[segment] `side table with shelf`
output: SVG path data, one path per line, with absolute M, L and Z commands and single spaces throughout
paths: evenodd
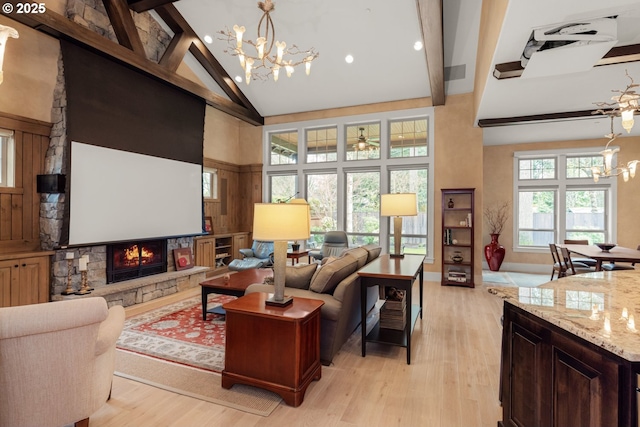
M 423 318 L 423 300 L 424 256 L 420 255 L 406 255 L 402 258 L 391 258 L 389 254 L 384 254 L 367 264 L 356 273 L 360 276 L 361 296 L 361 326 L 362 339 L 361 343 L 362 357 L 366 357 L 366 343 L 371 342 L 406 347 L 407 365 L 411 360 L 411 335 L 418 317 Z M 391 287 L 404 291 L 406 300 L 406 318 L 403 330 L 385 328 L 381 327 L 379 320 L 367 335 L 366 328 L 366 308 L 367 288 L 372 286 Z M 419 305 L 413 305 L 412 292 L 413 284 L 418 278 L 419 296 Z
M 442 189 L 442 248 L 441 285 L 452 285 L 474 287 L 474 229 L 475 225 L 474 204 L 475 188 L 463 188 L 459 189 Z

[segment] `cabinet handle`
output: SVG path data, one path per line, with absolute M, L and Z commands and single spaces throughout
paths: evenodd
M 24 263 L 23 262 L 22 267 L 26 267 L 26 263 Z
M 13 268 L 17 268 L 20 266 L 17 264 L 13 266 L 15 267 Z

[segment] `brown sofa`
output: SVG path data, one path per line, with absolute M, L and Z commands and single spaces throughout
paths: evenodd
M 330 364 L 335 355 L 361 322 L 360 281 L 357 271 L 365 265 L 379 256 L 382 249 L 374 244 L 345 250 L 339 257 L 330 259 L 320 266 L 315 264 L 287 267 L 287 273 L 285 283 L 285 294 L 295 296 L 322 300 L 325 304 L 321 307 L 321 362 L 326 365 Z M 378 290 L 375 286 L 367 289 L 367 298 L 366 307 L 367 313 L 374 313 L 375 304 L 378 299 Z M 272 285 L 262 284 L 251 284 L 244 293 L 263 292 L 273 293 L 274 289 Z

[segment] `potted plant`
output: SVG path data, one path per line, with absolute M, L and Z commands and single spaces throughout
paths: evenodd
M 491 238 L 491 243 L 485 246 L 484 251 L 487 262 L 491 271 L 499 271 L 501 265 L 504 259 L 505 253 L 505 248 L 499 243 L 498 239 L 509 217 L 509 202 L 503 202 L 503 203 L 485 208 L 484 213 L 485 220 L 486 220 Z

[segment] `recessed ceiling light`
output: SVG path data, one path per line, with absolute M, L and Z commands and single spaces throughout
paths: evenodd
M 204 41 L 209 44 L 211 44 L 213 40 L 211 36 L 209 35 L 205 35 L 204 37 Z
M 420 41 L 416 41 L 414 44 L 414 49 L 417 51 L 421 50 L 423 47 L 423 43 Z
M 345 61 L 350 64 L 351 64 L 354 60 L 353 56 L 349 54 L 345 57 Z
M 234 80 L 239 83 L 242 83 L 243 80 L 241 76 L 237 75 L 238 76 L 235 76 Z

